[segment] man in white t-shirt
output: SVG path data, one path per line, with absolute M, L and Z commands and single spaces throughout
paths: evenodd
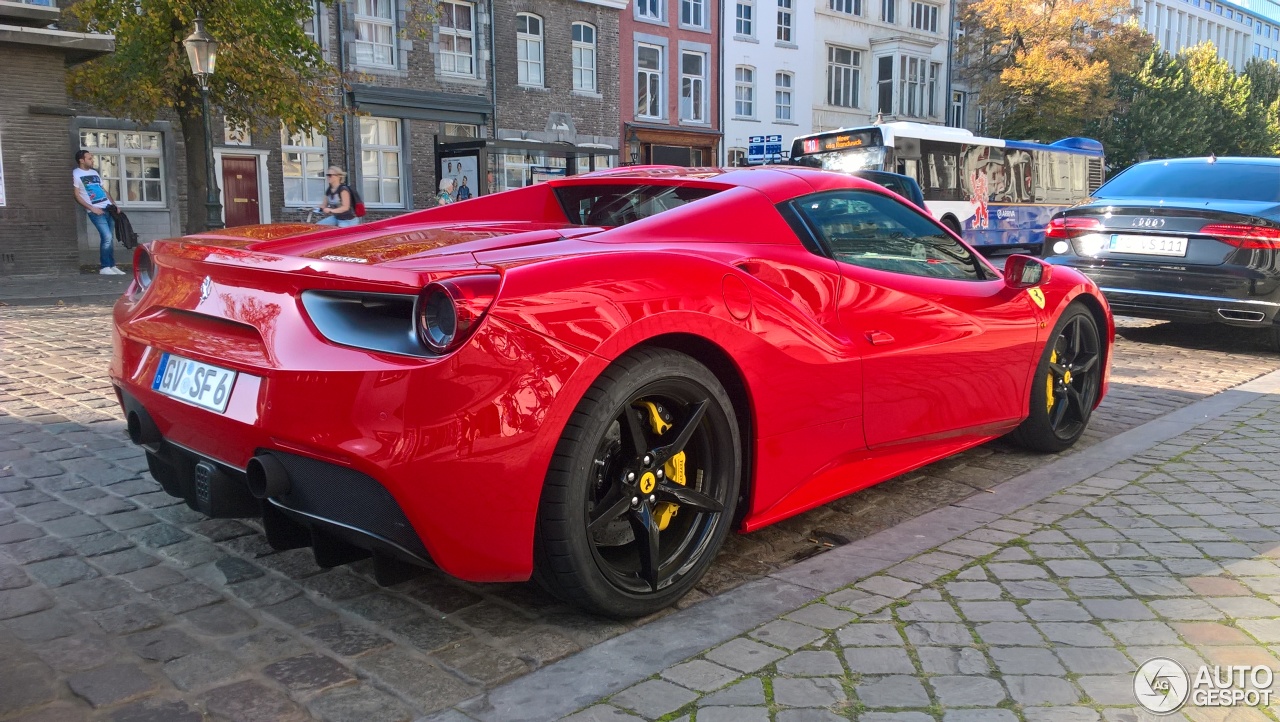
M 77 166 L 73 171 L 73 183 L 76 201 L 87 211 L 90 220 L 100 235 L 100 275 L 124 275 L 124 271 L 115 266 L 113 248 L 113 221 L 106 209 L 114 204 L 98 171 L 94 168 L 95 156 L 87 150 L 78 150 L 75 155 Z

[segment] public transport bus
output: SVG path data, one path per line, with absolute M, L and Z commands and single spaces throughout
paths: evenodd
M 891 171 L 915 178 L 923 192 L 927 211 L 974 246 L 986 249 L 1013 247 L 1041 249 L 1048 220 L 1056 212 L 1083 200 L 1104 183 L 1104 157 L 1101 142 L 1087 138 L 1066 138 L 1049 144 L 978 137 L 964 129 L 908 122 L 895 122 L 798 136 L 793 142 L 789 162 L 839 172 L 851 172 L 864 169 Z

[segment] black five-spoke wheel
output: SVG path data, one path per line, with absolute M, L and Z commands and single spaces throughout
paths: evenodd
M 1014 440 L 1032 449 L 1053 452 L 1064 450 L 1074 444 L 1084 432 L 1101 388 L 1104 348 L 1097 324 L 1091 313 L 1081 305 L 1073 304 L 1063 313 L 1043 353 L 1032 389 L 1029 416 L 1012 435 Z
M 556 595 L 582 607 L 613 616 L 637 616 L 655 612 L 685 594 L 706 571 L 730 526 L 736 505 L 741 473 L 737 424 L 731 401 L 713 373 L 686 355 L 663 349 L 643 349 L 622 358 L 587 392 L 567 427 L 549 471 L 539 515 L 536 569 L 538 580 Z

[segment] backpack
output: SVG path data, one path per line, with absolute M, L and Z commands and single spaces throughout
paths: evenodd
M 351 195 L 352 203 L 352 210 L 356 218 L 365 217 L 367 212 L 365 205 L 357 192 L 352 188 L 344 184 L 343 187 L 345 187 Z

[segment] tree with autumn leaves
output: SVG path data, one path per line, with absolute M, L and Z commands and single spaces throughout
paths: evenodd
M 71 69 L 68 80 L 70 92 L 110 115 L 146 123 L 170 114 L 177 119 L 184 138 L 188 200 L 205 198 L 207 178 L 199 87 L 192 73 L 182 42 L 192 30 L 197 13 L 203 15 L 207 30 L 219 43 L 216 70 L 210 79 L 210 102 L 232 125 L 300 129 L 324 128 L 326 116 L 337 110 L 341 77 L 325 60 L 318 45 L 304 33 L 302 24 L 315 11 L 312 0 L 79 0 L 63 11 L 74 27 L 115 36 L 115 52 Z M 204 230 L 205 219 L 203 212 L 187 212 L 186 232 Z

